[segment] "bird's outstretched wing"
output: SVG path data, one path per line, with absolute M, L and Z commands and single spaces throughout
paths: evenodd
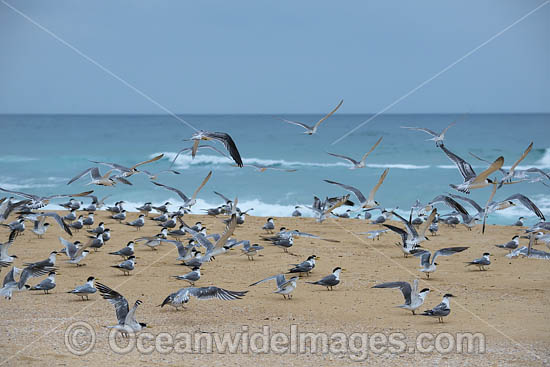
M 120 326 L 124 324 L 129 311 L 129 307 L 128 302 L 121 294 L 117 292 L 105 285 L 101 283 L 97 282 L 96 287 L 99 291 L 102 297 L 107 300 L 114 305 L 116 313 L 117 319 Z
M 459 170 L 465 181 L 467 181 L 477 176 L 474 171 L 470 164 L 450 151 L 442 144 L 439 146 L 452 162 L 456 164 Z
M 193 296 L 200 300 L 206 300 L 210 299 L 215 298 L 222 300 L 233 300 L 240 299 L 249 291 L 232 291 L 217 287 L 213 286 L 203 287 L 197 288 L 193 287 L 187 288 L 189 292 L 189 295 Z
M 338 154 L 327 152 L 327 154 L 328 154 L 335 157 L 342 158 L 342 159 L 350 161 L 351 163 L 355 165 L 359 164 L 359 162 L 354 159 L 350 157 Z
M 411 303 L 411 291 L 412 293 L 411 285 L 407 282 L 397 281 L 395 282 L 388 282 L 379 284 L 372 287 L 373 288 L 399 288 L 401 291 L 404 297 L 406 305 Z
M 202 182 L 200 186 L 196 189 L 192 196 L 192 200 L 196 199 L 197 194 L 200 192 L 200 191 L 206 184 L 210 178 L 212 174 L 212 172 L 211 170 Z
M 504 162 L 504 157 L 500 156 L 485 170 L 478 175 L 477 176 L 474 180 L 473 183 L 483 183 L 488 177 L 490 175 L 501 168 Z
M 243 163 L 240 154 L 234 141 L 230 135 L 226 133 L 222 132 L 205 132 L 205 136 L 211 139 L 216 140 L 222 143 L 228 151 L 235 162 L 239 167 L 243 167 Z
M 379 145 L 382 140 L 382 137 L 380 137 L 378 141 L 373 145 L 369 151 L 365 153 L 361 159 L 361 162 L 364 162 L 365 160 L 372 151 Z
M 329 180 L 323 180 L 326 182 L 330 184 L 336 185 L 341 187 L 348 191 L 352 192 L 357 198 L 360 202 L 361 203 L 365 203 L 367 200 L 363 194 L 362 195 L 361 191 L 356 188 L 355 187 L 344 184 Z
M 540 210 L 529 198 L 524 195 L 518 193 L 513 195 L 512 195 L 502 201 L 508 201 L 517 200 L 529 210 L 533 212 L 536 215 L 543 221 L 545 221 L 545 217 L 544 215 Z
M 389 168 L 386 168 L 379 179 L 379 180 L 377 183 L 369 193 L 369 195 L 368 200 L 373 201 L 374 199 L 374 197 L 377 191 L 384 181 L 389 171 Z
M 164 154 L 160 154 L 148 160 L 138 163 L 131 167 L 132 168 L 134 169 L 139 166 L 153 162 L 158 160 L 164 157 Z
M 189 199 L 183 192 L 178 189 L 159 183 L 155 181 L 150 181 L 154 184 L 158 186 L 163 187 L 168 190 L 175 192 L 176 192 L 186 203 Z
M 340 108 L 344 101 L 342 99 L 335 108 L 322 118 L 316 123 L 313 127 L 314 130 L 318 128 L 323 121 L 324 121 L 331 116 Z

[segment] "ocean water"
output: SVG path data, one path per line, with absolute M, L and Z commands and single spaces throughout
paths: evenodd
M 535 147 L 520 166 L 550 169 L 550 114 L 489 114 L 461 116 L 457 115 L 389 115 L 379 116 L 337 144 L 331 143 L 371 116 L 337 114 L 322 124 L 316 136 L 302 134 L 302 128 L 282 122 L 270 115 L 187 115 L 181 117 L 196 127 L 202 129 L 228 132 L 236 142 L 244 162 L 298 170 L 296 172 L 268 171 L 261 173 L 250 167 L 238 168 L 232 166 L 232 162 L 212 151 L 202 149 L 194 159 L 189 156 L 180 156 L 174 167 L 181 175 L 161 174 L 156 181 L 179 188 L 189 196 L 211 169 L 214 174 L 200 194 L 194 212 L 199 213 L 205 208 L 220 205 L 221 201 L 212 191 L 218 191 L 231 198 L 238 196 L 241 209 L 255 208 L 249 214 L 260 216 L 289 216 L 295 205 L 311 205 L 314 194 L 320 197 L 342 195 L 346 191 L 322 181 L 328 179 L 358 187 L 366 196 L 385 168 L 390 168 L 388 176 L 375 197 L 385 207 L 408 211 L 417 198 L 424 204 L 437 195 L 452 191 L 448 183 L 460 183 L 463 179 L 454 165 L 426 134 L 399 128 L 402 126 L 423 126 L 439 131 L 455 120 L 459 120 L 447 133 L 445 145 L 453 152 L 472 164 L 477 172 L 483 171 L 485 164 L 470 156 L 468 152 L 493 160 L 503 154 L 506 166 L 512 165 L 532 140 Z M 165 153 L 165 158 L 144 168 L 153 172 L 168 168 L 177 151 L 191 144 L 182 140 L 190 137 L 193 131 L 172 116 L 116 115 L 0 115 L 3 138 L 0 147 L 0 187 L 37 194 L 74 193 L 90 188 L 84 178 L 67 187 L 66 182 L 76 174 L 93 165 L 88 160 L 110 161 L 129 166 L 160 153 Z M 113 188 L 93 187 L 97 196 L 112 195 L 106 202 L 111 203 L 123 199 L 131 210 L 146 201 L 157 203 L 169 201 L 177 205 L 181 200 L 173 193 L 151 184 L 145 174 L 131 177 L 134 186 L 118 185 Z M 508 186 L 498 191 L 496 200 L 520 192 L 531 198 L 546 215 L 550 218 L 550 189 L 540 183 L 522 183 Z M 520 215 L 528 217 L 528 223 L 535 223 L 538 219 L 519 205 L 489 216 L 489 223 L 510 224 Z M 339 153 L 359 159 L 380 137 L 384 137 L 381 143 L 367 159 L 367 168 L 351 171 L 346 161 L 330 156 L 325 152 Z M 470 196 L 481 204 L 485 203 L 490 193 L 490 187 L 473 191 Z M 280 116 L 312 124 L 322 116 L 316 115 L 286 115 Z M 303 210 L 304 215 L 312 215 L 308 210 Z

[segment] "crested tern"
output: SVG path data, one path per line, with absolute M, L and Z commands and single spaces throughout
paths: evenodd
M 152 181 L 152 183 L 156 185 L 177 193 L 183 200 L 184 202 L 183 206 L 186 207 L 190 208 L 194 205 L 196 204 L 196 198 L 201 189 L 204 187 L 210 178 L 212 174 L 211 170 L 199 186 L 194 192 L 192 196 L 190 198 L 186 196 L 183 192 L 175 188 L 156 182 Z
M 312 126 L 299 122 L 280 118 L 282 121 L 299 126 L 305 129 L 304 134 L 312 135 L 316 133 L 321 123 L 331 116 L 340 108 L 343 103 L 343 100 L 341 100 L 336 107 Z
M 191 138 L 194 142 L 192 152 L 192 157 L 194 158 L 198 149 L 199 144 L 201 140 L 214 140 L 219 142 L 223 144 L 236 164 L 240 167 L 243 167 L 243 163 L 240 154 L 234 141 L 230 135 L 226 133 L 222 132 L 212 132 L 201 130 L 194 133 Z
M 380 177 L 377 183 L 369 193 L 368 199 L 358 190 L 354 187 L 329 180 L 323 180 L 327 183 L 337 185 L 343 188 L 348 191 L 352 192 L 356 196 L 360 203 L 362 208 L 373 208 L 380 205 L 378 202 L 373 199 L 377 191 L 384 181 L 389 171 L 389 168 L 386 168 Z
M 135 257 L 136 256 L 132 255 L 127 258 L 128 259 L 116 265 L 110 267 L 118 269 L 123 272 L 123 275 L 130 275 L 130 272 L 135 269 L 136 262 L 135 261 Z
M 414 279 L 412 287 L 408 282 L 399 281 L 382 283 L 374 286 L 371 288 L 399 288 L 402 293 L 405 300 L 404 304 L 397 306 L 397 307 L 410 310 L 414 316 L 416 309 L 422 306 L 424 302 L 427 295 L 429 294 L 430 290 L 429 288 L 424 288 L 420 291 L 418 291 L 418 279 Z
M 458 185 L 452 184 L 450 186 L 458 191 L 469 194 L 470 190 L 485 187 L 493 182 L 487 178 L 489 175 L 501 168 L 504 162 L 504 158 L 501 156 L 496 159 L 486 170 L 477 175 L 470 164 L 450 151 L 442 144 L 439 146 L 453 163 L 455 163 L 464 179 L 464 182 Z
M 333 287 L 339 284 L 340 282 L 340 274 L 343 270 L 343 269 L 339 267 L 335 267 L 337 268 L 334 268 L 332 274 L 328 275 L 317 281 L 313 282 L 306 282 L 309 284 L 319 285 L 324 286 L 329 290 L 333 290 Z
M 490 265 L 491 264 L 490 257 L 490 253 L 486 252 L 485 252 L 481 258 L 474 259 L 473 261 L 467 262 L 466 261 L 466 266 L 469 266 L 474 265 L 478 266 L 480 271 L 485 271 L 486 269 L 485 267 Z
M 509 250 L 509 252 L 511 252 L 519 247 L 519 236 L 517 235 L 513 237 L 512 240 L 504 244 L 499 244 L 494 246 L 496 247 Z
M 221 300 L 237 300 L 242 298 L 249 291 L 232 291 L 213 286 L 201 287 L 200 288 L 190 287 L 182 288 L 166 297 L 160 306 L 161 308 L 167 305 L 174 307 L 177 311 L 179 307 L 185 308 L 184 306 L 193 296 L 199 300 L 207 300 L 215 298 Z
M 130 256 L 134 255 L 134 241 L 129 241 L 125 247 L 115 252 L 111 252 L 108 254 L 113 255 L 117 255 L 122 257 L 125 259 L 126 259 Z
M 341 158 L 348 161 L 352 163 L 352 165 L 349 169 L 357 169 L 366 167 L 365 161 L 369 154 L 378 146 L 382 139 L 382 137 L 380 137 L 378 141 L 372 146 L 370 150 L 363 155 L 360 161 L 357 161 L 350 157 L 348 157 L 343 155 L 332 153 L 327 152 L 327 155 L 328 154 L 335 157 Z
M 291 264 L 294 266 L 286 273 L 289 274 L 294 273 L 305 274 L 308 276 L 315 267 L 316 263 L 314 262 L 319 258 L 315 255 L 311 255 L 304 261 L 298 264 Z
M 450 302 L 449 298 L 454 297 L 456 297 L 451 294 L 448 293 L 443 296 L 443 298 L 442 302 L 430 310 L 426 310 L 422 315 L 421 313 L 422 316 L 437 317 L 439 322 L 442 323 L 443 321 L 443 317 L 445 317 L 449 315 L 451 311 L 450 308 Z
M 145 225 L 145 216 L 144 214 L 140 214 L 137 219 L 131 222 L 126 222 L 126 225 L 132 226 L 136 228 L 136 230 L 138 230 Z
M 431 252 L 427 250 L 419 250 L 411 251 L 416 257 L 420 257 L 420 264 L 422 267 L 419 271 L 424 272 L 429 280 L 430 274 L 431 273 L 435 272 L 438 264 L 434 262 L 438 256 L 449 256 L 464 251 L 470 247 L 450 247 L 437 250 L 433 255 L 430 263 Z
M 73 294 L 80 297 L 84 302 L 84 298 L 85 296 L 87 301 L 89 299 L 89 295 L 96 293 L 97 290 L 94 285 L 96 278 L 92 276 L 88 277 L 86 282 L 84 285 L 78 286 L 72 290 L 68 291 L 67 293 Z
M 278 274 L 273 276 L 272 276 L 251 284 L 248 286 L 253 286 L 270 280 L 275 279 L 277 284 L 277 289 L 272 293 L 277 293 L 283 295 L 283 298 L 290 300 L 292 297 L 292 293 L 296 288 L 299 277 L 298 276 L 294 276 L 288 279 L 285 278 L 285 274 Z
M 89 252 L 86 248 L 89 247 L 90 243 L 89 241 L 87 245 L 80 245 L 80 241 L 76 241 L 73 243 L 64 239 L 61 237 L 59 237 L 60 242 L 65 248 L 66 253 L 69 258 L 68 262 L 71 264 L 75 264 L 78 267 L 84 265 L 79 263 L 87 256 Z
M 135 313 L 138 307 L 142 302 L 141 300 L 137 300 L 131 310 L 130 309 L 126 298 L 119 293 L 105 285 L 98 282 L 96 286 L 102 297 L 114 305 L 118 322 L 118 324 L 114 326 L 110 326 L 107 328 L 113 328 L 119 330 L 124 335 L 140 331 L 148 325 L 144 323 L 137 322 L 135 318 Z
M 108 162 L 90 161 L 93 163 L 104 165 L 109 167 L 113 170 L 120 172 L 123 178 L 127 178 L 135 174 L 141 172 L 136 168 L 149 163 L 154 162 L 162 158 L 165 154 L 160 154 L 150 159 L 136 164 L 131 167 L 126 167 L 116 163 Z
M 45 196 L 41 196 L 20 192 L 5 189 L 0 187 L 0 191 L 8 192 L 9 193 L 26 198 L 31 201 L 24 204 L 30 209 L 39 209 L 49 204 L 52 199 L 60 198 L 73 197 L 80 197 L 88 195 L 94 192 L 90 191 L 83 192 L 76 194 L 64 194 Z
M 416 127 L 409 127 L 401 126 L 401 128 L 412 130 L 421 131 L 426 133 L 432 136 L 432 138 L 426 140 L 430 141 L 434 141 L 437 147 L 443 145 L 443 142 L 445 138 L 445 134 L 449 128 L 453 126 L 456 122 L 453 122 L 447 126 L 441 133 L 438 133 L 426 128 Z
M 194 286 L 196 281 L 200 280 L 201 275 L 200 271 L 200 267 L 193 267 L 191 272 L 185 273 L 187 274 L 181 275 L 173 276 L 175 279 L 180 280 L 184 280 L 188 282 L 193 286 Z
M 55 288 L 56 284 L 55 279 L 56 273 L 55 271 L 51 271 L 48 275 L 48 277 L 35 286 L 33 286 L 28 290 L 42 290 L 45 294 L 49 294 L 49 291 Z

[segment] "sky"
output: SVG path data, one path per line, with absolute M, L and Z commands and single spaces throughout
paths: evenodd
M 327 1 L 323 0 L 277 1 L 249 0 L 164 1 L 0 0 L 0 113 L 130 114 L 263 113 L 321 113 L 330 111 L 342 98 L 345 102 L 339 113 L 455 113 L 550 113 L 550 3 L 543 0 L 427 1 Z M 487 43 L 493 37 L 543 3 L 548 4 Z

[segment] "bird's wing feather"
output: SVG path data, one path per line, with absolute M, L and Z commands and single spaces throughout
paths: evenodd
M 377 183 L 370 192 L 369 195 L 368 199 L 369 201 L 373 201 L 374 199 L 374 197 L 377 191 L 384 181 L 389 171 L 389 168 L 386 168 L 382 174 L 378 182 Z
M 314 129 L 318 128 L 321 123 L 331 116 L 340 108 L 343 103 L 343 100 L 341 100 L 335 108 L 330 112 L 318 121 L 313 127 L 313 129 Z

